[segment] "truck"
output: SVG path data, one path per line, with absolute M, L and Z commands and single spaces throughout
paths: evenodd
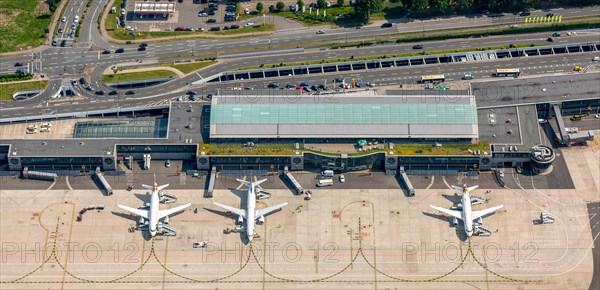
M 317 184 L 315 185 L 319 187 L 332 186 L 333 184 L 333 180 L 331 179 L 323 179 L 319 180 Z
M 577 114 L 573 115 L 570 119 L 572 121 L 578 121 L 582 119 L 581 115 Z

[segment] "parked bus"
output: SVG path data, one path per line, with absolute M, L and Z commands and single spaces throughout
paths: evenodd
M 442 74 L 438 75 L 433 75 L 421 76 L 420 83 L 429 83 L 444 82 L 445 80 L 445 76 Z
M 493 76 L 500 77 L 511 77 L 518 78 L 520 74 L 520 70 L 518 69 L 497 69 L 495 75 Z

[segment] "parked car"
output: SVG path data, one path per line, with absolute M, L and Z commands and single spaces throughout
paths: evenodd
M 343 183 L 345 182 L 345 177 L 342 173 L 339 177 L 340 182 Z
M 387 23 L 383 23 L 381 26 L 381 28 L 388 28 L 393 26 L 394 25 L 390 22 L 385 22 Z
M 207 23 L 216 23 L 216 19 L 209 19 L 208 18 Z
M 58 31 L 58 33 L 63 33 L 64 32 L 63 28 L 59 28 Z
M 202 11 L 201 10 L 198 14 L 199 17 L 207 17 L 208 15 L 206 12 Z
M 176 31 L 184 31 L 184 27 L 177 27 L 173 30 Z
M 58 44 L 57 40 L 53 40 L 51 44 L 53 45 L 51 46 L 57 46 Z
M 23 66 L 23 63 L 19 62 L 16 62 L 14 66 L 17 67 Z
M 110 54 L 110 51 L 108 50 L 103 50 L 102 54 Z
M 66 45 L 66 40 L 62 40 L 60 45 L 61 47 L 65 47 Z
M 130 90 L 126 92 L 126 95 L 133 95 L 136 93 L 132 90 Z
M 315 33 L 318 34 L 325 34 L 325 31 L 323 30 L 319 30 Z
M 232 25 L 231 24 L 230 29 L 238 29 L 241 27 L 238 25 Z
M 519 14 L 521 16 L 530 16 L 531 14 L 532 13 L 528 11 L 524 11 Z
M 193 31 L 193 28 L 191 27 L 187 27 L 186 26 L 185 31 Z
M 415 45 L 411 48 L 414 49 L 423 49 L 423 45 Z
M 213 31 L 220 31 L 220 27 L 212 27 L 208 30 Z
M 365 84 L 369 87 L 375 87 L 375 83 L 371 82 L 368 82 Z
M 205 241 L 203 242 L 194 242 L 193 244 L 193 248 L 203 248 L 207 247 L 207 242 Z
M 251 26 L 255 25 L 254 24 L 253 22 L 248 22 L 244 24 L 244 28 Z
M 77 80 L 73 79 L 72 81 L 71 79 L 71 83 L 73 86 L 77 86 L 78 84 Z
M 111 91 L 107 94 L 110 95 L 117 95 L 117 91 L 113 90 L 114 91 Z
M 103 95 L 106 93 L 102 90 L 98 90 L 94 93 L 97 95 Z
M 561 33 L 560 32 L 556 32 L 552 34 L 552 37 L 560 37 L 561 35 Z
M 124 51 L 124 49 L 122 48 L 117 48 L 115 51 L 115 53 L 123 53 Z
M 170 160 L 166 160 L 165 165 L 166 168 L 170 168 L 171 164 Z
M 61 19 L 61 22 L 64 22 L 62 23 L 66 22 L 66 17 L 63 16 Z

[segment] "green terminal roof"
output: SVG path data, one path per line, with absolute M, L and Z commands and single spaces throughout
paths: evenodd
M 213 104 L 211 108 L 211 115 L 210 120 L 211 124 L 477 124 L 476 104 L 472 103 L 465 104 L 330 104 Z

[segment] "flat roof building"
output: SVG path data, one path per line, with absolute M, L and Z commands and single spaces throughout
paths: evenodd
M 375 95 L 365 96 L 357 95 L 281 96 L 253 97 L 229 96 L 215 96 L 212 100 L 210 118 L 210 140 L 255 139 L 259 138 L 278 139 L 325 139 L 330 140 L 355 138 L 418 139 L 473 141 L 478 138 L 478 123 L 475 99 L 472 95 L 457 95 L 449 96 L 429 95 L 407 96 Z

